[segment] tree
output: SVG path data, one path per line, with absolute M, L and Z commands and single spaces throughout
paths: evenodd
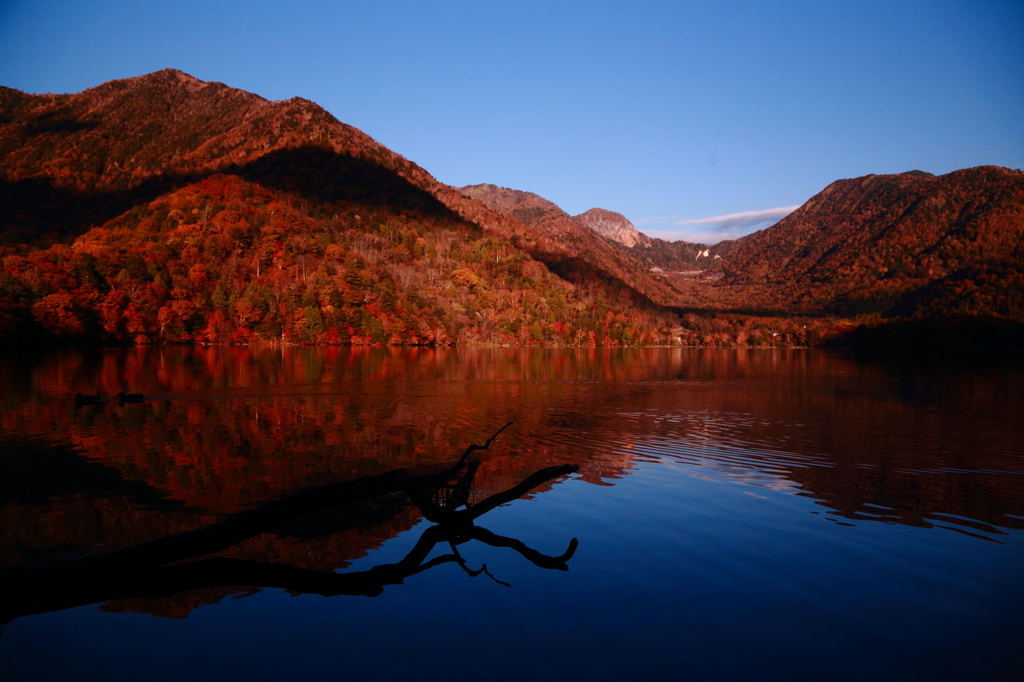
M 541 469 L 506 491 L 496 493 L 472 506 L 468 504 L 472 482 L 481 462 L 469 458 L 473 452 L 487 449 L 505 426 L 481 445 L 471 444 L 454 466 L 434 474 L 412 475 L 401 469 L 383 474 L 329 484 L 294 494 L 230 516 L 213 525 L 96 556 L 75 554 L 40 565 L 20 566 L 0 572 L 0 624 L 19 617 L 132 596 L 159 596 L 208 587 L 231 585 L 276 586 L 328 596 L 345 594 L 374 596 L 382 592 L 385 585 L 401 583 L 404 578 L 443 563 L 456 562 L 472 576 L 486 573 L 486 567 L 472 571 L 453 547 L 472 539 L 497 547 L 511 547 L 540 568 L 565 570 L 579 543 L 573 537 L 566 552 L 557 558 L 544 555 L 515 539 L 502 537 L 473 524 L 481 515 L 518 498 L 549 480 L 577 471 L 579 466 L 569 464 Z M 370 499 L 397 492 L 404 492 L 434 526 L 426 530 L 411 552 L 400 562 L 356 573 L 340 574 L 269 563 L 222 558 L 208 558 L 181 564 L 185 560 L 222 551 L 251 537 L 337 505 Z M 449 541 L 454 553 L 425 561 L 435 544 Z

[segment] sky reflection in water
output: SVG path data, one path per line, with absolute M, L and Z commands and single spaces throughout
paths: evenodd
M 511 550 L 470 542 L 457 548 L 472 569 L 485 565 L 496 581 L 447 563 L 410 578 L 375 598 L 290 596 L 274 589 L 230 600 L 237 588 L 160 600 L 135 599 L 18 619 L 3 627 L 0 658 L 17 679 L 154 679 L 316 676 L 438 679 L 470 671 L 498 679 L 580 676 L 614 679 L 669 675 L 697 679 L 1000 679 L 1023 663 L 1024 459 L 1021 454 L 1024 372 L 1017 356 L 857 357 L 837 352 L 664 350 L 555 352 L 175 348 L 50 353 L 3 364 L 3 478 L 0 517 L 2 560 L 8 566 L 89 545 L 124 546 L 200 525 L 297 488 L 405 467 L 433 470 L 510 419 L 515 423 L 484 456 L 477 496 L 507 487 L 534 469 L 566 462 L 580 463 L 580 474 L 480 518 L 478 525 L 554 556 L 575 536 L 581 543 L 566 572 L 541 570 Z M 426 528 L 402 502 L 391 503 L 326 515 L 244 542 L 224 555 L 348 573 L 399 561 Z M 152 398 L 141 405 L 70 406 L 74 392 L 115 394 L 126 387 Z

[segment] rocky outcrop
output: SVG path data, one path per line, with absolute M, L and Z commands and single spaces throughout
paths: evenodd
M 605 237 L 611 239 L 628 247 L 633 247 L 639 245 L 643 247 L 650 247 L 652 242 L 650 238 L 637 230 L 629 220 L 619 213 L 599 208 L 592 208 L 584 213 L 573 217 L 579 223 Z

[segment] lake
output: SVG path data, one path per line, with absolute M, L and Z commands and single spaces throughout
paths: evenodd
M 167 596 L 154 588 L 72 608 L 50 607 L 52 595 L 32 593 L 0 629 L 0 670 L 11 680 L 396 679 L 483 679 L 908 680 L 1017 680 L 1024 658 L 1024 355 L 1018 353 L 874 354 L 816 350 L 620 349 L 583 350 L 145 347 L 4 353 L 0 368 L 0 566 L 34 564 L 77 551 L 99 554 L 194 529 L 300 490 L 403 468 L 416 475 L 439 471 L 510 422 L 479 459 L 470 502 L 511 487 L 540 468 L 571 462 L 580 468 L 476 519 L 479 534 L 435 543 L 418 567 L 369 596 L 310 594 L 299 580 L 285 588 L 246 583 L 244 571 Z M 330 508 L 242 542 L 220 553 L 240 566 L 290 566 L 298 575 L 359 574 L 401 561 L 435 533 L 403 494 Z M 123 390 L 144 394 L 141 402 L 120 404 L 113 396 Z M 76 407 L 77 392 L 105 399 Z

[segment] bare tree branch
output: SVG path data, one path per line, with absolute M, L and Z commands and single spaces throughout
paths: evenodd
M 578 465 L 562 465 L 539 470 L 517 485 L 468 507 L 471 485 L 481 462 L 468 460 L 471 453 L 487 449 L 511 421 L 481 445 L 471 444 L 453 467 L 435 474 L 411 475 L 401 468 L 384 474 L 329 484 L 297 493 L 230 516 L 209 526 L 93 557 L 79 552 L 42 563 L 0 571 L 0 623 L 16 617 L 126 597 L 161 596 L 212 586 L 251 585 L 274 587 L 329 596 L 339 594 L 377 595 L 388 584 L 400 584 L 404 578 L 444 563 L 457 562 L 473 576 L 487 570 L 470 571 L 454 546 L 475 539 L 491 546 L 512 548 L 539 567 L 564 570 L 579 543 L 573 538 L 565 555 L 550 558 L 516 540 L 499 536 L 473 525 L 473 520 L 494 508 L 518 498 L 543 483 L 578 470 Z M 428 528 L 408 555 L 396 564 L 379 566 L 360 573 L 339 574 L 268 563 L 215 557 L 178 565 L 167 565 L 219 552 L 242 541 L 321 510 L 340 504 L 361 501 L 397 491 L 405 492 L 420 509 L 426 519 L 439 525 Z M 451 542 L 453 553 L 424 562 L 433 547 L 440 541 Z M 466 468 L 455 484 L 449 483 Z

